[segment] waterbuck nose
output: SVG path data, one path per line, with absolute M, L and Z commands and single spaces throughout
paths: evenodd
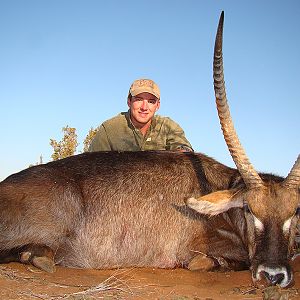
M 278 284 L 280 285 L 284 279 L 285 275 L 282 273 L 275 274 L 271 274 L 267 272 L 263 272 L 265 273 L 263 274 L 267 280 L 271 285 L 275 285 Z
M 279 285 L 283 288 L 284 288 L 290 285 L 293 281 L 293 274 L 289 266 L 285 266 L 263 265 L 259 265 L 255 273 L 255 276 L 253 276 L 254 282 L 256 282 L 265 285 L 265 284 L 270 285 Z

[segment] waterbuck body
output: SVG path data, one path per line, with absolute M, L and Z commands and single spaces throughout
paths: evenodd
M 238 172 L 223 165 L 201 154 L 166 152 L 109 152 L 87 153 L 44 165 L 36 166 L 9 177 L 0 184 L 1 206 L 0 219 L 6 234 L 0 237 L 1 248 L 11 249 L 28 244 L 45 244 L 56 252 L 56 261 L 65 266 L 76 267 L 106 268 L 136 266 L 149 266 L 167 268 L 179 266 L 187 266 L 190 260 L 200 252 L 222 257 L 226 251 L 229 259 L 248 262 L 247 244 L 244 240 L 244 228 L 235 227 L 236 232 L 231 231 L 234 225 L 221 215 L 211 219 L 194 211 L 186 206 L 184 200 L 218 190 L 228 188 L 241 180 Z M 232 212 L 233 216 L 242 212 Z M 225 235 L 226 230 L 230 236 Z
M 166 268 L 180 267 L 213 269 L 219 266 L 234 269 L 251 268 L 254 282 L 263 279 L 269 284 L 279 284 L 284 288 L 292 283 L 293 277 L 289 262 L 292 255 L 299 208 L 300 160 L 299 156 L 287 177 L 283 178 L 268 174 L 258 174 L 248 160 L 233 127 L 227 102 L 223 75 L 222 46 L 223 12 L 219 24 L 214 53 L 214 83 L 217 107 L 224 137 L 237 169 L 230 168 L 200 153 L 184 153 L 163 151 L 133 152 L 105 152 L 87 153 L 27 169 L 11 176 L 0 183 L 0 262 L 18 261 L 32 264 L 46 271 L 54 272 L 54 263 L 70 267 L 97 268 L 140 267 L 144 266 Z M 200 264 L 206 258 L 205 268 Z

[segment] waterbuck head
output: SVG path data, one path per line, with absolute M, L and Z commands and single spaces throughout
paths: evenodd
M 227 101 L 224 81 L 222 49 L 223 32 L 224 12 L 222 12 L 220 19 L 216 37 L 214 53 L 214 85 L 217 108 L 224 137 L 229 150 L 237 168 L 242 177 L 246 188 L 232 190 L 220 191 L 206 195 L 197 199 L 191 198 L 187 200 L 187 205 L 203 214 L 216 215 L 225 212 L 231 208 L 237 207 L 243 209 L 247 228 L 247 239 L 253 280 L 256 284 L 261 280 L 270 285 L 278 284 L 282 287 L 286 287 L 292 283 L 293 275 L 289 263 L 292 253 L 294 242 L 296 227 L 300 212 L 300 191 L 300 155 L 286 178 L 280 182 L 272 180 L 262 180 L 261 176 L 257 173 L 249 161 L 234 128 Z

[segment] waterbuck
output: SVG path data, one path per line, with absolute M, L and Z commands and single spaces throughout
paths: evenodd
M 177 267 L 213 269 L 219 266 L 236 270 L 251 268 L 254 283 L 263 278 L 269 285 L 278 284 L 285 287 L 291 284 L 293 277 L 289 262 L 292 254 L 299 209 L 300 155 L 285 179 L 271 174 L 258 174 L 249 162 L 234 130 L 227 103 L 223 75 L 222 48 L 223 12 L 219 22 L 214 51 L 214 84 L 218 112 L 225 139 L 237 169 L 228 167 L 201 153 L 186 153 L 162 151 L 136 152 L 104 152 L 86 153 L 46 164 L 32 167 L 10 176 L 0 183 L 0 262 L 18 261 L 31 264 L 45 271 L 53 272 L 55 264 L 71 267 L 93 268 L 146 267 L 173 268 Z

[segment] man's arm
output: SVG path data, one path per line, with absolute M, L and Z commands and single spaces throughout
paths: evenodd
M 175 122 L 172 119 L 168 118 L 169 120 L 169 129 L 170 127 L 169 133 L 167 137 L 167 148 L 171 150 L 173 150 L 185 152 L 193 152 L 193 149 L 191 145 L 185 136 L 185 134 L 182 128 Z
M 101 151 L 110 151 L 112 150 L 109 142 L 107 134 L 103 125 L 103 123 L 99 128 L 96 134 L 91 143 L 88 151 L 90 152 Z

